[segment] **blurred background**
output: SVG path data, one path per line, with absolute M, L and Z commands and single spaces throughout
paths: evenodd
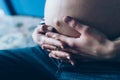
M 33 41 L 31 35 L 34 29 L 39 23 L 43 18 L 44 16 L 44 10 L 45 0 L 0 0 L 0 49 L 6 49 L 17 48 L 30 47 L 36 45 Z
M 25 15 L 26 17 L 26 15 L 30 16 L 43 17 L 44 13 L 44 8 L 45 0 L 0 0 L 0 14 L 3 15 L 3 14 L 10 15 Z

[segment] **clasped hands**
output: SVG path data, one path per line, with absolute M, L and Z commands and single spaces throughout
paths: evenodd
M 36 43 L 42 47 L 44 49 L 50 52 L 48 56 L 54 58 L 59 59 L 63 62 L 68 62 L 72 64 L 73 65 L 75 65 L 76 59 L 83 60 L 83 61 L 96 60 L 106 60 L 113 59 L 115 57 L 114 50 L 114 42 L 110 40 L 103 34 L 99 31 L 90 26 L 82 24 L 75 19 L 71 17 L 68 16 L 63 18 L 63 22 L 80 33 L 80 36 L 78 38 L 70 37 L 57 33 L 53 27 L 52 26 L 44 25 L 38 25 L 38 26 L 34 31 L 32 36 L 35 43 Z

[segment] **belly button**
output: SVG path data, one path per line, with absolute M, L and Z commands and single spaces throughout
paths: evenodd
M 56 27 L 59 27 L 61 25 L 59 20 L 55 19 L 54 18 L 54 23 Z

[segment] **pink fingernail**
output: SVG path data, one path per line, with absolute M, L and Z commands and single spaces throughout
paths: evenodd
M 72 60 L 71 63 L 73 67 L 75 64 Z
M 51 53 L 49 53 L 49 57 L 52 57 Z
M 65 47 L 61 46 L 60 45 L 61 49 L 65 49 L 63 48 Z
M 70 56 L 67 56 L 67 59 L 70 59 Z

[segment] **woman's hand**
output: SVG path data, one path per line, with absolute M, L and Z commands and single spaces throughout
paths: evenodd
M 72 57 L 71 54 L 79 55 L 82 56 L 87 57 L 98 60 L 110 59 L 114 57 L 116 55 L 113 52 L 114 46 L 113 42 L 107 39 L 107 37 L 103 34 L 95 29 L 89 26 L 82 24 L 76 20 L 70 17 L 65 17 L 63 21 L 65 23 L 69 25 L 69 27 L 71 27 L 80 33 L 81 35 L 77 38 L 68 37 L 60 34 L 51 32 L 47 32 L 46 34 L 49 38 L 53 38 L 58 40 L 61 41 L 65 49 L 60 51 L 59 50 L 55 51 L 54 49 L 51 53 L 52 58 L 53 57 L 56 58 L 55 56 L 55 54 L 58 58 L 60 54 L 69 54 L 69 57 Z
M 56 32 L 54 28 L 50 26 L 46 25 L 38 25 L 36 29 L 34 31 L 32 35 L 33 41 L 44 49 L 44 48 L 48 50 L 49 52 L 51 48 L 53 50 L 54 50 L 58 48 L 63 48 L 62 43 L 59 41 L 55 39 L 51 38 L 50 38 L 46 36 L 45 35 L 46 32 Z M 49 44 L 49 45 L 48 46 L 48 44 Z
M 42 47 L 44 49 L 45 49 L 50 52 L 54 50 L 63 50 L 63 46 L 61 45 L 63 45 L 61 41 L 54 39 L 46 36 L 44 35 L 48 32 L 56 32 L 56 31 L 53 27 L 46 25 L 38 25 L 36 29 L 34 31 L 32 35 L 32 37 L 35 43 Z M 70 58 L 69 54 L 65 54 L 63 51 L 63 53 L 55 55 L 52 54 L 52 56 L 51 55 L 50 53 L 49 55 L 50 57 L 54 57 L 54 58 L 59 59 L 63 61 L 68 61 L 72 63 L 72 59 L 71 61 Z

